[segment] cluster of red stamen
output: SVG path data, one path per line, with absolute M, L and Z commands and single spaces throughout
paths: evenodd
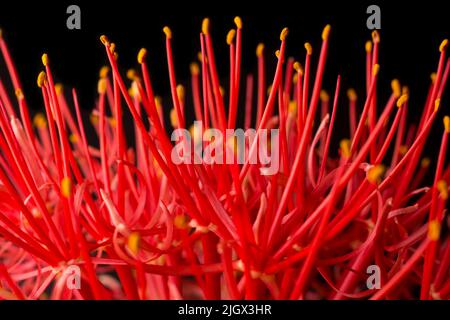
M 322 86 L 329 41 L 330 25 L 323 30 L 316 74 L 313 78 L 311 62 L 312 46 L 307 42 L 304 66 L 286 56 L 287 29 L 282 30 L 280 48 L 270 60 L 276 60 L 276 71 L 268 90 L 264 45 L 257 46 L 257 75 L 247 75 L 244 91 L 241 81 L 242 21 L 239 17 L 226 39 L 230 52 L 228 93 L 221 86 L 208 19 L 204 19 L 200 39 L 199 63 L 191 64 L 192 103 L 196 119 L 202 121 L 205 128 L 216 128 L 222 131 L 236 126 L 238 110 L 245 112 L 244 127 L 249 129 L 254 119 L 256 130 L 278 128 L 280 133 L 280 171 L 273 176 L 263 176 L 256 164 L 174 164 L 171 160 L 172 143 L 163 120 L 166 110 L 153 92 L 145 48 L 138 53 L 139 71 L 130 70 L 125 80 L 120 73 L 116 48 L 105 36 L 101 37 L 110 66 L 102 68 L 98 85 L 98 99 L 90 119 L 98 139 L 86 136 L 76 91 L 65 92 L 61 85 L 54 83 L 49 58 L 45 53 L 42 58 L 45 70 L 37 77 L 46 112 L 31 117 L 18 75 L 4 39 L 0 36 L 0 46 L 15 92 L 14 97 L 0 84 L 0 299 L 171 299 L 194 298 L 219 299 L 418 299 L 450 299 L 450 234 L 441 232 L 448 223 L 446 212 L 450 166 L 445 164 L 450 127 L 449 118 L 445 117 L 439 154 L 431 160 L 422 156 L 433 126 L 443 127 L 436 119 L 450 68 L 446 55 L 447 39 L 441 44 L 439 61 L 419 123 L 409 125 L 407 115 L 409 89 L 392 80 L 392 93 L 386 103 L 377 98 L 378 58 L 380 39 L 376 31 L 366 46 L 366 92 L 360 101 L 353 89 L 348 89 L 348 99 L 340 98 L 340 76 L 331 101 Z M 172 47 L 172 31 L 164 27 L 172 102 L 171 120 L 173 128 L 186 128 L 185 109 L 187 94 L 176 78 Z M 337 158 L 331 142 L 337 112 L 349 115 L 348 139 L 341 140 Z M 69 265 L 79 267 L 82 286 L 74 289 L 67 285 Z M 368 268 L 373 264 L 379 269 L 379 288 L 367 288 Z M 130 144 L 125 135 L 126 125 L 134 126 L 135 142 Z M 256 153 L 256 142 L 237 152 Z M 124 123 L 124 112 L 130 113 L 134 120 L 131 125 Z M 431 186 L 423 185 L 426 175 L 435 177 Z M 244 94 L 245 106 L 238 98 Z

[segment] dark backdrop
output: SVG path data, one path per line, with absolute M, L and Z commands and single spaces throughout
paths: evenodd
M 387 2 L 299 0 L 293 1 L 202 1 L 194 0 L 181 2 L 148 0 L 104 1 L 59 1 L 49 0 L 34 2 L 23 1 L 1 2 L 0 7 L 0 25 L 9 44 L 24 84 L 24 90 L 31 100 L 33 108 L 41 108 L 41 99 L 35 83 L 37 74 L 42 68 L 40 60 L 42 52 L 47 52 L 51 59 L 56 78 L 68 87 L 74 86 L 78 89 L 83 108 L 91 109 L 95 98 L 98 69 L 107 62 L 99 37 L 103 33 L 117 43 L 121 68 L 136 67 L 136 55 L 140 47 L 148 47 L 148 57 L 156 93 L 165 97 L 169 91 L 162 26 L 168 25 L 172 28 L 175 60 L 179 82 L 187 83 L 189 76 L 189 63 L 194 60 L 199 49 L 199 35 L 202 19 L 206 16 L 211 17 L 217 57 L 223 76 L 228 70 L 228 54 L 225 37 L 229 29 L 234 26 L 233 17 L 240 14 L 244 23 L 243 71 L 255 72 L 255 48 L 258 42 L 265 41 L 268 52 L 274 52 L 279 44 L 279 32 L 285 26 L 290 28 L 288 54 L 304 61 L 304 41 L 310 41 L 317 52 L 320 44 L 320 36 L 323 26 L 329 22 L 332 26 L 331 44 L 324 85 L 332 92 L 338 72 L 343 76 L 343 88 L 356 87 L 360 93 L 364 90 L 365 41 L 370 39 L 370 32 L 366 27 L 366 9 L 369 4 L 378 4 L 382 9 L 381 51 L 380 55 L 381 75 L 380 91 L 382 99 L 390 93 L 390 80 L 395 77 L 411 87 L 411 109 L 412 118 L 421 111 L 429 83 L 429 77 L 436 67 L 439 54 L 438 47 L 441 41 L 449 35 L 448 12 L 443 1 L 391 1 Z M 69 4 L 78 4 L 81 8 L 82 29 L 71 31 L 66 28 L 66 9 Z M 443 109 L 447 109 L 448 97 L 443 100 Z M 269 71 L 272 76 L 274 60 Z

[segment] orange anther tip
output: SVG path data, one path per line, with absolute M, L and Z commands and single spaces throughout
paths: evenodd
M 351 88 L 349 90 L 348 88 L 347 95 L 350 101 L 356 101 L 357 99 L 357 95 L 355 90 Z
M 144 48 L 141 48 L 138 53 L 137 58 L 138 63 L 141 64 L 143 63 L 145 58 L 146 58 L 147 52 L 148 51 Z
M 204 18 L 202 22 L 202 33 L 206 35 L 209 33 L 209 26 L 210 22 L 209 18 Z
M 351 155 L 351 143 L 349 139 L 342 139 L 340 143 L 341 154 L 343 158 L 349 159 Z
M 304 45 L 305 49 L 306 49 L 307 55 L 311 55 L 312 53 L 312 47 L 310 43 L 306 42 Z
M 372 33 L 372 38 L 374 43 L 379 43 L 380 41 L 380 37 L 378 31 L 374 30 Z
M 395 97 L 399 98 L 401 95 L 401 87 L 400 83 L 397 79 L 393 79 L 395 80 L 392 80 L 391 85 L 392 90 Z
M 163 31 L 165 34 L 167 38 L 167 39 L 171 39 L 172 37 L 172 33 L 171 29 L 167 26 L 166 25 L 163 29 Z
M 445 50 L 448 45 L 448 39 L 444 39 L 441 43 L 439 49 L 440 52 L 443 52 Z
M 377 76 L 379 72 L 380 68 L 380 65 L 379 64 L 375 64 L 373 67 L 373 68 L 372 72 L 373 76 Z
M 449 116 L 445 116 L 443 119 L 444 126 L 446 133 L 450 133 L 450 118 Z
M 264 49 L 264 45 L 263 43 L 259 43 L 257 46 L 256 51 L 256 55 L 257 57 L 261 57 L 263 54 Z
M 105 78 L 101 78 L 98 82 L 98 86 L 97 89 L 99 94 L 104 94 L 106 92 L 107 86 L 107 82 Z
M 285 40 L 289 32 L 288 28 L 283 28 L 283 30 L 281 32 L 280 36 L 280 40 L 283 41 Z
M 200 71 L 199 66 L 197 63 L 193 62 L 190 64 L 190 68 L 191 74 L 196 75 L 198 75 Z
M 238 16 L 237 15 L 234 19 L 234 24 L 235 22 L 236 26 L 238 29 L 242 29 L 243 24 L 242 23 L 242 19 Z
M 231 29 L 228 33 L 226 39 L 227 44 L 230 45 L 231 45 L 234 39 L 236 34 L 236 30 L 235 29 Z
M 331 29 L 331 25 L 327 24 L 323 30 L 322 34 L 322 38 L 323 40 L 327 40 L 329 36 Z
M 409 98 L 407 94 L 402 94 L 404 95 L 401 95 L 399 99 L 398 99 L 396 104 L 398 108 L 400 108 L 407 102 L 408 98 Z
M 370 53 L 372 51 L 373 43 L 371 41 L 367 41 L 365 45 L 365 49 L 367 53 Z
M 447 200 L 448 198 L 448 186 L 445 180 L 439 180 L 436 186 L 439 192 L 441 197 L 443 200 Z
M 107 66 L 103 66 L 100 70 L 99 73 L 99 77 L 101 78 L 105 78 L 107 77 L 110 70 L 111 69 Z
M 110 44 L 109 40 L 106 35 L 101 35 L 100 37 L 100 41 L 101 41 L 103 45 L 109 46 Z
M 45 84 L 47 78 L 46 77 L 46 73 L 43 71 L 41 71 L 38 76 L 37 80 L 37 84 L 40 88 L 41 87 Z
M 71 196 L 72 192 L 72 182 L 70 178 L 68 177 L 64 177 L 61 182 L 61 193 L 65 198 L 69 198 Z
M 48 65 L 49 61 L 48 55 L 45 53 L 44 53 L 41 58 L 42 60 L 43 65 L 46 66 Z

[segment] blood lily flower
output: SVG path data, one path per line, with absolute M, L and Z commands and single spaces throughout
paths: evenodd
M 216 61 L 209 18 L 202 23 L 199 61 L 191 64 L 190 93 L 177 81 L 171 29 L 164 26 L 171 101 L 163 101 L 155 95 L 147 62 L 149 52 L 142 48 L 137 55 L 138 69 L 128 71 L 125 78 L 120 68 L 116 45 L 105 36 L 100 38 L 110 65 L 101 69 L 96 103 L 89 119 L 95 136 L 87 136 L 75 88 L 69 91 L 54 82 L 51 60 L 47 54 L 42 55 L 43 69 L 36 81 L 42 93 L 43 112 L 32 116 L 5 39 L 0 36 L 0 47 L 10 78 L 0 80 L 0 299 L 388 299 L 450 299 L 450 251 L 446 205 L 450 168 L 446 160 L 450 120 L 444 116 L 444 126 L 439 119 L 440 102 L 450 71 L 446 39 L 439 47 L 440 57 L 419 122 L 409 123 L 408 116 L 409 90 L 393 79 L 391 89 L 378 86 L 380 37 L 376 31 L 366 45 L 366 90 L 359 95 L 351 88 L 343 98 L 340 75 L 330 98 L 322 85 L 326 65 L 331 28 L 327 25 L 323 31 L 315 75 L 312 66 L 313 48 L 306 42 L 304 61 L 298 62 L 286 54 L 288 28 L 281 30 L 279 48 L 274 56 L 267 54 L 262 43 L 256 49 L 257 73 L 243 77 L 241 62 L 243 22 L 236 16 L 235 27 L 227 35 L 229 76 L 225 85 L 217 70 L 226 63 Z M 238 112 L 244 113 L 244 129 L 254 128 L 256 134 L 269 128 L 279 131 L 279 168 L 275 174 L 265 175 L 261 170 L 266 164 L 248 162 L 258 151 L 259 135 L 238 147 L 233 139 L 222 146 L 249 155 L 243 163 L 173 162 L 169 129 L 190 129 L 186 119 L 187 107 L 193 105 L 196 121 L 202 121 L 202 131 L 213 128 L 222 133 L 237 126 Z M 422 155 L 433 125 L 442 131 L 439 153 L 430 159 Z M 337 128 L 336 114 L 344 114 L 349 119 L 349 129 Z M 277 65 L 270 83 L 265 70 L 270 61 Z M 388 90 L 391 94 L 387 101 L 382 101 L 379 92 Z M 338 146 L 331 142 L 337 133 L 344 133 Z M 126 128 L 134 130 L 134 140 L 127 139 Z M 164 114 L 170 112 L 171 128 L 164 121 Z M 124 114 L 132 114 L 133 123 L 124 122 Z M 434 177 L 431 185 L 426 184 L 426 176 Z M 9 80 L 16 94 L 8 92 Z M 214 142 L 203 140 L 204 147 Z

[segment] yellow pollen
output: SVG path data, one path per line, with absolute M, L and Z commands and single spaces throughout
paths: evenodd
M 199 69 L 199 65 L 196 63 L 194 62 L 190 64 L 190 71 L 192 75 L 198 75 L 200 71 Z
M 307 41 L 304 45 L 305 49 L 306 49 L 307 55 L 312 55 L 312 47 L 310 43 L 308 42 Z
M 185 229 L 188 227 L 188 223 L 187 218 L 185 215 L 179 214 L 177 215 L 176 215 L 173 222 L 175 227 L 179 229 Z
M 127 78 L 130 80 L 136 80 L 137 76 L 137 74 L 136 70 L 132 69 L 129 69 L 127 72 Z
M 447 200 L 448 198 L 448 186 L 445 180 L 439 180 L 436 186 L 439 192 L 441 197 L 443 200 Z
M 290 101 L 288 107 L 288 112 L 291 114 L 296 114 L 297 110 L 297 103 L 294 101 Z
M 289 32 L 288 28 L 283 28 L 282 32 L 281 30 L 280 39 L 281 41 L 285 41 L 286 38 Z
M 370 183 L 379 184 L 381 181 L 381 179 L 385 171 L 385 166 L 381 165 L 376 165 L 368 170 L 367 174 L 367 178 Z
M 185 95 L 185 89 L 183 85 L 179 84 L 180 85 L 177 85 L 176 89 L 179 100 L 184 101 Z
M 72 143 L 77 143 L 78 141 L 78 136 L 75 134 L 71 134 L 69 137 L 69 141 Z
M 38 113 L 34 116 L 33 121 L 34 124 L 37 128 L 41 129 L 46 128 L 47 124 L 46 118 L 45 118 L 44 114 L 40 113 Z
M 436 78 L 436 74 L 434 71 L 432 74 L 431 72 L 430 78 L 433 84 L 435 83 Z
M 236 30 L 235 29 L 231 29 L 228 33 L 226 39 L 227 44 L 230 45 L 231 45 L 234 39 L 236 34 Z
M 173 107 L 170 112 L 170 119 L 172 127 L 177 128 L 178 126 L 178 117 L 175 109 Z
M 90 120 L 93 126 L 94 124 L 94 126 L 98 125 L 99 121 L 99 116 L 96 114 L 92 113 L 90 116 Z
M 406 94 L 404 94 L 398 99 L 396 104 L 398 108 L 401 108 L 408 100 L 408 95 Z
M 99 77 L 101 78 L 105 78 L 107 77 L 110 70 L 111 69 L 107 66 L 103 66 L 100 70 L 99 73 Z
M 399 98 L 401 95 L 401 88 L 400 83 L 397 79 L 393 79 L 395 80 L 392 80 L 391 85 L 392 90 L 395 97 Z
M 39 87 L 43 87 L 41 86 L 45 85 L 45 83 L 47 78 L 46 77 L 46 73 L 43 71 L 41 71 L 38 76 L 37 80 L 37 84 Z
M 441 100 L 440 98 L 439 98 L 435 100 L 434 112 L 437 112 L 438 111 L 440 106 Z
M 57 95 L 59 95 L 63 93 L 63 85 L 60 83 L 56 83 L 55 86 L 55 91 Z
M 372 50 L 373 45 L 371 41 L 367 41 L 365 45 L 365 49 L 367 53 L 370 53 Z
M 375 76 L 378 75 L 380 69 L 380 65 L 379 64 L 375 64 L 373 67 L 372 73 L 374 77 Z
M 167 26 L 166 25 L 163 29 L 163 31 L 168 39 L 171 39 L 172 37 L 172 33 L 171 29 Z
M 341 154 L 343 158 L 349 159 L 351 156 L 351 143 L 349 139 L 342 139 L 340 143 Z
M 404 145 L 400 145 L 402 146 L 399 146 L 399 151 L 398 151 L 400 155 L 404 155 L 406 154 L 408 150 L 408 146 Z
M 322 35 L 322 40 L 328 40 L 329 34 L 331 30 L 331 27 L 328 23 L 328 26 L 327 24 L 323 30 Z
M 106 35 L 101 35 L 100 37 L 100 41 L 101 41 L 103 45 L 109 46 L 110 44 L 109 40 Z
M 275 55 L 278 59 L 280 56 L 280 50 L 276 50 L 275 53 Z
M 439 49 L 440 52 L 443 52 L 446 48 L 448 44 L 448 39 L 444 39 L 441 43 Z
M 49 61 L 48 55 L 45 53 L 44 53 L 41 58 L 42 60 L 43 65 L 46 66 L 48 65 Z
M 300 63 L 299 62 L 295 62 L 293 65 L 294 70 L 299 73 L 303 73 L 302 67 Z
M 348 89 L 347 94 L 349 100 L 351 101 L 355 101 L 357 100 L 357 96 L 356 92 L 353 88 L 349 88 L 351 89 Z
M 140 240 L 140 236 L 138 232 L 131 232 L 128 238 L 127 244 L 130 251 L 135 255 L 137 254 L 139 250 Z
M 238 16 L 237 15 L 234 19 L 234 22 L 236 26 L 238 29 L 242 29 L 243 24 L 242 23 L 242 19 Z
M 202 22 L 202 32 L 205 36 L 206 35 L 209 33 L 209 26 L 210 22 L 209 18 L 204 18 Z
M 439 240 L 440 236 L 441 226 L 440 222 L 436 220 L 431 220 L 428 227 L 428 237 L 431 241 L 435 241 Z
M 72 182 L 70 178 L 68 177 L 64 177 L 61 182 L 61 193 L 63 197 L 68 198 L 71 196 L 72 192 Z
M 263 43 L 259 43 L 257 46 L 256 51 L 256 55 L 257 57 L 261 57 L 263 54 L 264 49 L 264 45 Z
M 145 58 L 146 58 L 147 52 L 148 51 L 144 48 L 141 48 L 138 53 L 137 58 L 138 63 L 141 64 L 143 63 Z
M 450 118 L 449 116 L 445 116 L 443 119 L 444 126 L 446 133 L 450 133 Z
M 328 93 L 324 90 L 321 90 L 320 93 L 320 100 L 324 102 L 328 102 L 329 101 L 329 97 Z
M 16 97 L 20 100 L 22 100 L 24 97 L 22 90 L 19 88 L 18 87 L 15 91 Z
M 104 94 L 106 92 L 107 86 L 107 82 L 105 78 L 101 78 L 100 80 L 99 78 L 97 89 L 98 89 L 98 93 L 100 94 Z

